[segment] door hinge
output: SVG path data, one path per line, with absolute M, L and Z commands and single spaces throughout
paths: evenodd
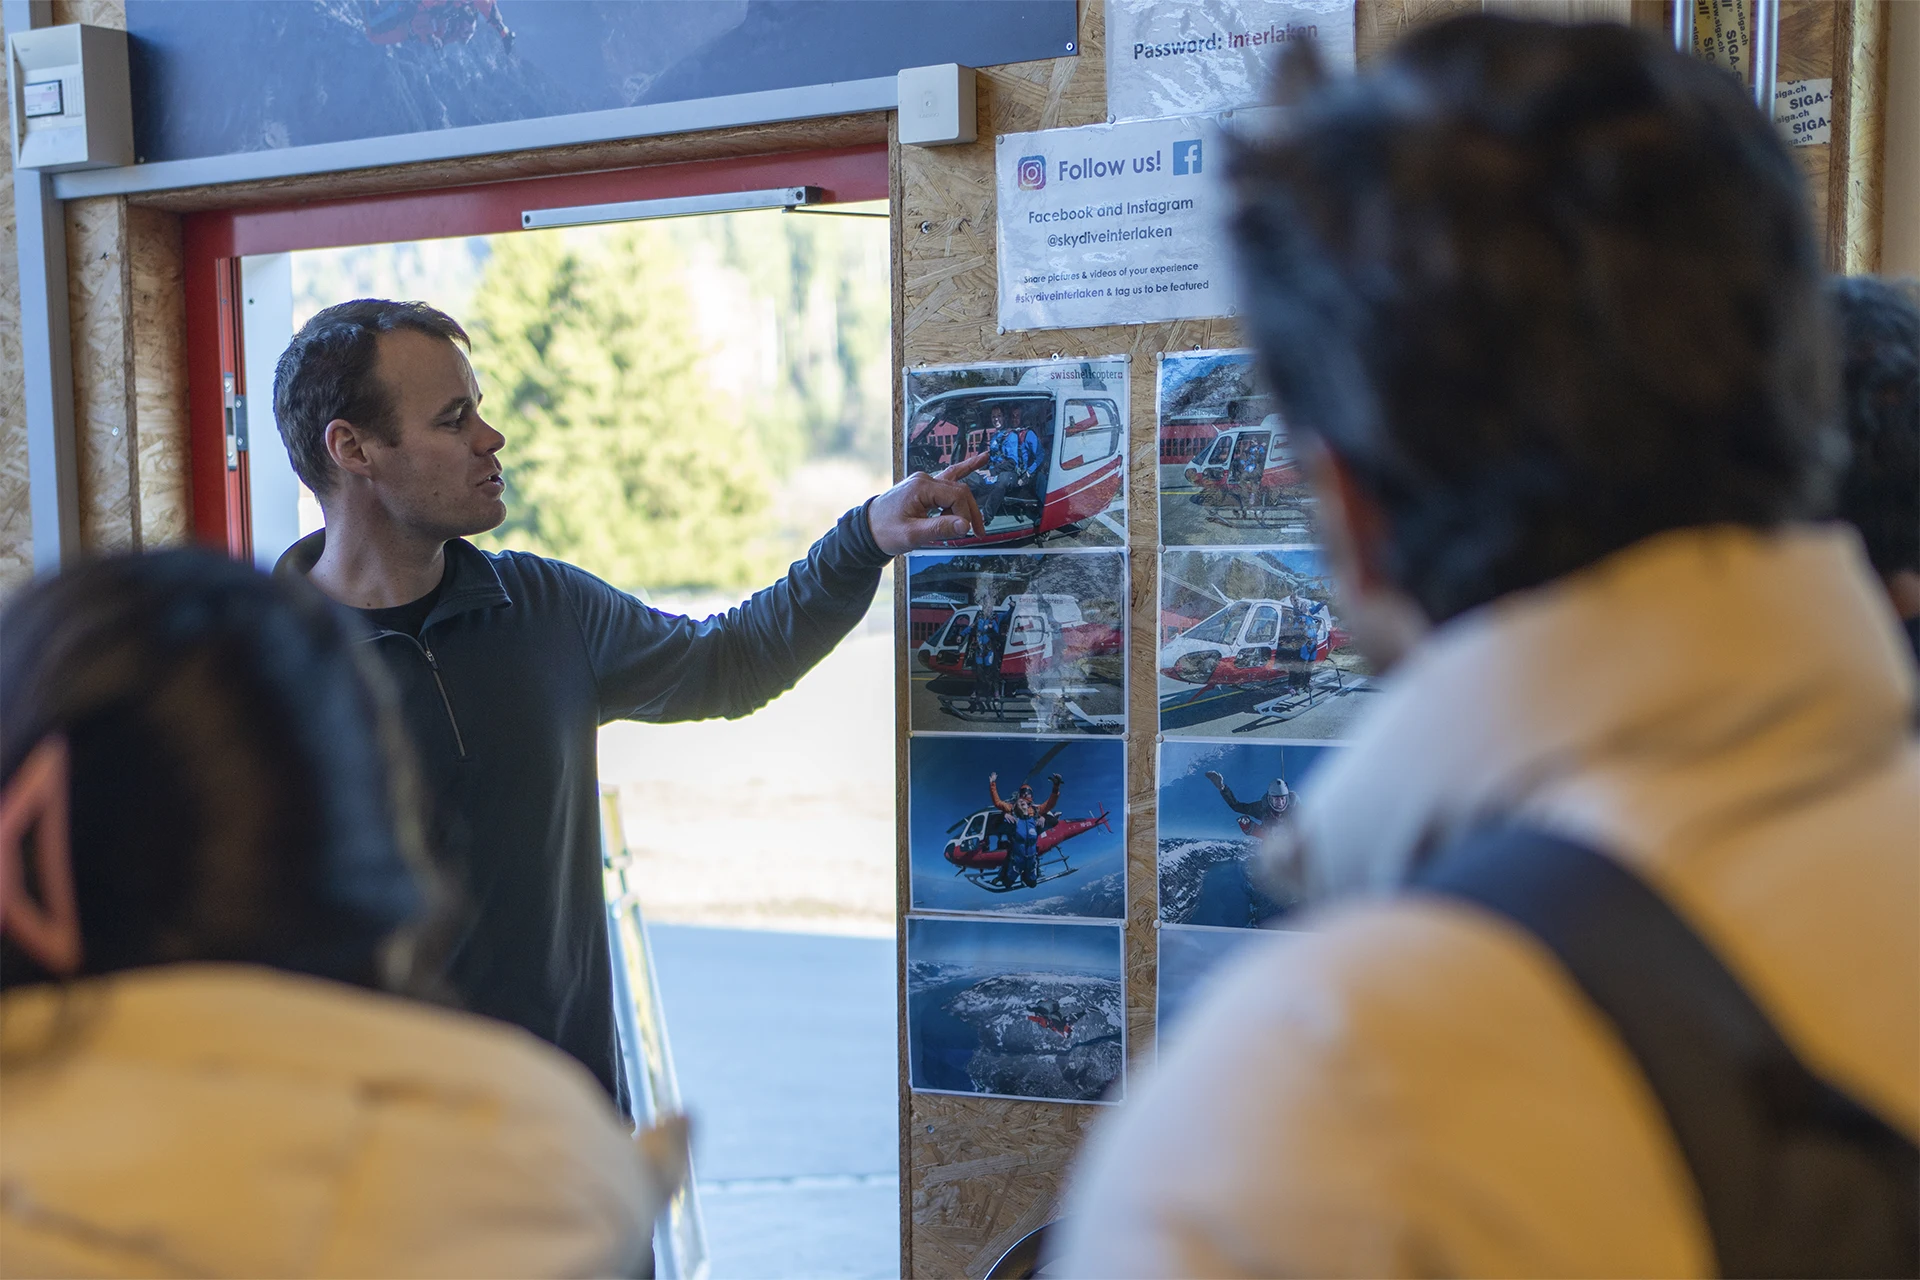
M 237 469 L 240 453 L 249 451 L 245 395 L 236 392 L 236 376 L 226 372 L 223 376 L 223 404 L 226 466 L 230 470 Z

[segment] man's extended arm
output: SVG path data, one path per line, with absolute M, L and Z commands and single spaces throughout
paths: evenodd
M 1052 785 L 1050 794 L 1045 803 L 1040 806 L 1037 812 L 1046 813 L 1054 810 L 1058 803 L 1063 783 L 1063 777 L 1059 774 L 1052 774 L 1050 780 Z
M 1215 785 L 1228 807 L 1234 811 L 1245 816 L 1257 818 L 1265 816 L 1262 811 L 1262 802 L 1257 801 L 1252 803 L 1238 801 L 1221 774 L 1210 770 L 1205 776 Z
M 1010 802 L 1002 800 L 997 790 L 997 773 L 989 775 L 989 794 L 992 805 L 1002 813 L 1012 813 L 1012 807 Z
M 984 460 L 975 455 L 931 477 L 920 472 L 850 512 L 779 581 L 723 615 L 700 621 L 660 612 L 582 571 L 571 571 L 566 584 L 598 687 L 601 721 L 626 718 L 667 721 L 744 716 L 790 688 L 850 631 L 870 606 L 882 569 L 895 554 L 985 528 L 971 494 L 961 481 Z
M 777 582 L 724 614 L 700 620 L 664 613 L 582 572 L 569 577 L 569 585 L 599 691 L 601 719 L 672 721 L 747 715 L 787 690 L 834 648 L 866 612 L 888 559 L 872 537 L 864 507 L 853 509 Z

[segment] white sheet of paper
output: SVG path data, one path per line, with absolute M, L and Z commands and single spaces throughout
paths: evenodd
M 1000 328 L 1015 330 L 1149 323 L 1232 314 L 1231 271 L 1223 233 L 1225 192 L 1213 171 L 1222 160 L 1218 123 L 1211 117 L 1183 117 L 1000 136 L 996 154 Z
M 1328 70 L 1351 71 L 1355 62 L 1354 0 L 1109 0 L 1106 9 L 1109 120 L 1127 120 L 1212 113 L 1266 102 L 1275 60 L 1287 46 L 1304 42 L 1316 45 Z

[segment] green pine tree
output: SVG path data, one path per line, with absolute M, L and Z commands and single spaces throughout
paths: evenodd
M 740 408 L 713 390 L 693 333 L 678 250 L 659 226 L 641 222 L 584 236 L 514 235 L 497 238 L 472 310 L 473 359 L 489 418 L 506 436 L 509 518 L 483 545 L 530 550 L 572 562 L 630 589 L 742 589 L 765 581 L 776 566 L 769 544 L 770 477 L 757 434 L 738 421 Z

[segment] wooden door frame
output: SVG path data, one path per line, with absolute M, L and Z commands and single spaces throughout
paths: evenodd
M 240 258 L 247 255 L 521 231 L 523 210 L 744 191 L 803 185 L 822 188 L 829 203 L 887 199 L 890 179 L 888 145 L 876 141 L 851 146 L 710 159 L 371 194 L 328 200 L 189 212 L 181 217 L 193 534 L 197 540 L 245 557 L 250 540 L 251 514 L 245 454 L 230 460 L 228 446 L 234 404 L 225 379 L 232 374 L 238 394 L 247 394 L 237 307 L 232 305 Z

